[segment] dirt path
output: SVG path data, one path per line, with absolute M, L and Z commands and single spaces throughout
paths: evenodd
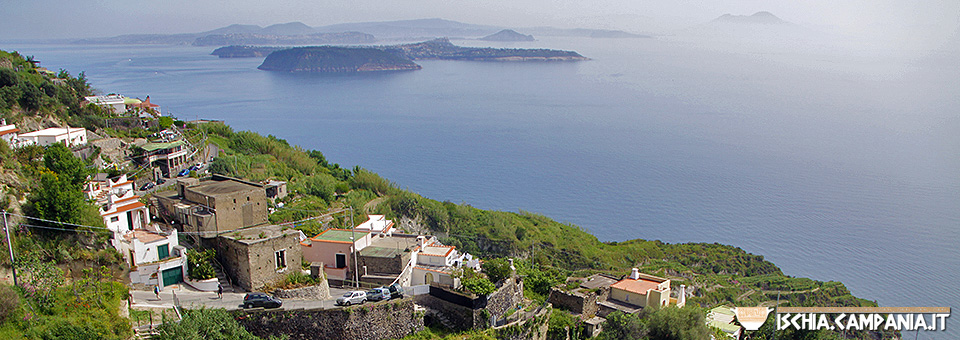
M 379 197 L 368 202 L 363 206 L 363 209 L 365 213 L 370 213 L 382 202 L 386 200 L 387 196 L 382 196 L 384 197 Z

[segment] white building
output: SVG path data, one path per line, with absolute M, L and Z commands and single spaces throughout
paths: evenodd
M 19 146 L 31 145 L 34 144 L 42 146 L 47 146 L 56 143 L 62 143 L 68 147 L 84 145 L 87 143 L 87 133 L 85 128 L 48 128 L 47 129 L 21 134 L 17 137 L 20 141 Z
M 20 131 L 15 124 L 7 124 L 4 118 L 0 123 L 3 126 L 0 126 L 0 139 L 1 139 L 7 142 L 7 144 L 12 146 L 16 141 L 18 137 L 18 134 Z
M 385 215 L 368 215 L 368 220 L 359 225 L 354 229 L 371 232 L 375 235 L 384 234 L 388 236 L 392 235 L 394 228 L 394 224 L 392 220 L 385 219 Z
M 419 246 L 413 253 L 411 260 L 413 263 L 411 278 L 411 285 L 420 285 L 436 283 L 454 288 L 459 288 L 460 284 L 459 279 L 454 277 L 454 270 L 466 265 L 475 269 L 479 269 L 479 261 L 468 254 L 457 252 L 455 246 L 446 246 L 439 243 L 435 238 L 427 239 L 422 236 L 418 237 Z
M 84 97 L 85 101 L 92 104 L 102 107 L 114 113 L 122 113 L 126 111 L 126 99 L 124 96 L 117 94 L 109 94 L 111 95 L 97 96 L 92 96 Z
M 115 238 L 123 234 L 127 231 L 144 228 L 150 223 L 150 218 L 148 209 L 144 203 L 139 201 L 139 196 L 133 194 L 132 190 L 121 196 L 113 194 L 109 194 L 106 203 L 100 206 L 99 211 L 108 229 L 114 232 Z
M 178 244 L 177 230 L 173 229 L 167 234 L 158 230 L 136 229 L 124 233 L 122 237 L 114 239 L 114 246 L 131 266 L 130 276 L 131 282 L 147 285 L 158 285 L 162 287 L 182 282 L 188 270 L 186 256 L 186 249 Z
M 114 178 L 108 178 L 107 173 L 98 173 L 93 175 L 87 183 L 84 190 L 87 199 L 95 201 L 101 205 L 108 203 L 111 194 L 122 197 L 128 194 L 126 192 L 133 192 L 134 188 L 134 182 L 128 179 L 125 173 Z

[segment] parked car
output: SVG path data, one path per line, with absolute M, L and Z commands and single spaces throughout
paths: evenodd
M 403 292 L 404 292 L 402 287 L 401 287 L 399 283 L 394 283 L 394 284 L 384 287 L 380 287 L 386 289 L 390 292 L 391 298 L 392 299 L 400 298 L 401 299 L 404 297 Z
M 351 291 L 346 293 L 342 296 L 336 300 L 336 305 L 347 306 L 354 304 L 361 304 L 367 301 L 367 297 L 366 292 L 362 291 Z
M 391 300 L 391 294 L 388 289 L 381 287 L 377 288 L 374 288 L 366 292 L 366 299 L 369 301 L 376 301 Z
M 190 167 L 187 169 L 190 171 L 197 171 L 199 170 L 199 166 L 198 165 L 194 165 Z
M 186 176 L 189 175 L 190 171 L 190 169 L 184 169 L 180 171 L 177 176 L 180 177 Z
M 244 309 L 245 308 L 261 307 L 266 308 L 279 308 L 282 304 L 281 300 L 265 293 L 249 293 L 245 295 L 244 300 L 242 305 Z
M 140 191 L 145 191 L 154 188 L 155 184 L 152 182 L 148 182 L 141 186 Z

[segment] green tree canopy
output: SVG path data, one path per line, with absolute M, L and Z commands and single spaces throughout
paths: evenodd
M 693 306 L 688 306 L 683 308 L 668 307 L 653 313 L 649 317 L 648 325 L 650 338 L 656 340 L 698 340 L 709 339 L 710 331 L 707 327 L 705 321 L 704 313 L 700 308 Z

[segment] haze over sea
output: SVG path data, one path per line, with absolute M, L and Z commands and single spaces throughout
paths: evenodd
M 275 135 L 307 149 L 316 149 L 347 168 L 358 164 L 426 197 L 468 204 L 485 209 L 532 211 L 582 226 L 606 242 L 639 238 L 678 242 L 716 242 L 738 246 L 776 263 L 788 275 L 843 281 L 856 296 L 877 301 L 883 306 L 960 306 L 960 100 L 960 65 L 957 52 L 899 53 L 875 45 L 837 49 L 832 45 L 787 46 L 783 44 L 707 43 L 676 35 L 652 39 L 540 38 L 535 42 L 502 46 L 572 49 L 594 60 L 577 63 L 420 61 L 423 70 L 399 73 L 346 75 L 281 74 L 256 70 L 262 59 L 217 59 L 208 47 L 43 45 L 5 44 L 1 48 L 35 56 L 46 68 L 85 71 L 96 89 L 150 99 L 181 119 L 222 119 L 237 129 Z M 959 338 L 960 324 L 948 320 L 948 332 L 921 332 L 921 338 Z M 453 41 L 460 44 L 490 45 L 485 42 Z

